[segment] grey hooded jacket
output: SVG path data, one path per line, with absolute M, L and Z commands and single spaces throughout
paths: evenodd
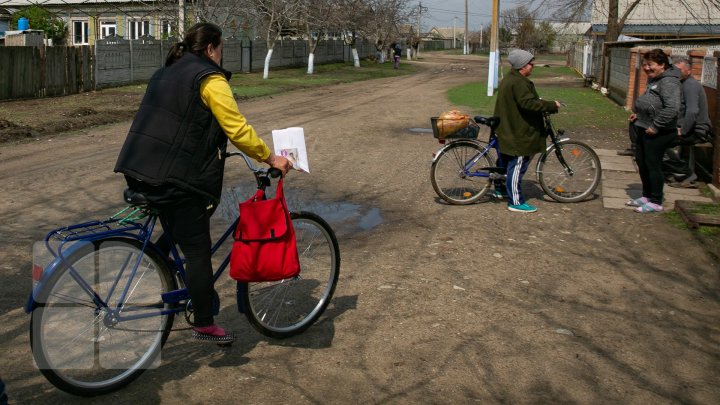
M 682 83 L 682 90 L 684 99 L 680 123 L 679 126 L 682 126 L 682 135 L 687 136 L 697 131 L 705 133 L 710 132 L 711 126 L 708 109 L 707 98 L 702 84 L 700 83 L 691 76 L 688 76 Z
M 644 128 L 653 128 L 655 133 L 664 132 L 671 130 L 676 130 L 681 111 L 682 99 L 682 89 L 680 79 L 680 72 L 676 68 L 671 67 L 656 77 L 648 80 L 646 91 L 635 100 L 633 110 L 637 115 L 635 125 Z

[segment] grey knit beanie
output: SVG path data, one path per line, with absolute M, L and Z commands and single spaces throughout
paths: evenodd
M 526 65 L 534 59 L 534 55 L 524 50 L 518 49 L 513 49 L 509 54 L 507 59 L 513 69 L 520 69 Z

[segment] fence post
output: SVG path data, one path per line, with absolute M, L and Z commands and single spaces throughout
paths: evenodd
M 694 49 L 686 52 L 689 60 L 690 60 L 691 74 L 694 79 L 700 82 L 702 81 L 703 68 L 706 49 L 702 48 L 703 49 Z
M 715 187 L 716 197 L 718 194 L 718 190 L 720 190 L 720 134 L 719 136 L 720 126 L 718 123 L 720 116 L 720 92 L 716 90 L 715 109 L 715 115 L 716 119 L 713 126 L 714 137 L 713 146 L 714 153 L 713 160 L 713 170 L 712 183 Z M 720 51 L 714 51 L 713 55 L 716 59 L 716 69 L 720 70 Z M 720 90 L 720 75 L 716 75 L 717 86 L 716 89 Z
M 134 65 L 133 44 L 133 40 L 131 37 L 129 41 L 130 63 L 130 83 L 134 83 Z
M 638 62 L 639 48 L 635 47 L 630 49 L 628 84 L 625 106 L 626 110 L 632 110 L 633 104 L 636 97 L 636 93 L 638 89 L 639 73 L 640 70 L 638 66 Z

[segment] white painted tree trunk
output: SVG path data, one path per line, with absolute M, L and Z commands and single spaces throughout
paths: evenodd
M 263 79 L 268 79 L 269 75 L 269 67 L 271 58 L 273 51 L 272 47 L 271 49 L 268 49 L 264 64 Z
M 352 48 L 352 54 L 354 62 L 354 67 L 360 67 L 360 62 L 358 52 L 356 48 Z
M 406 49 L 407 60 L 409 61 L 412 60 L 412 47 L 408 46 Z
M 308 65 L 307 74 L 313 74 L 314 72 L 314 53 L 310 53 L 308 56 Z

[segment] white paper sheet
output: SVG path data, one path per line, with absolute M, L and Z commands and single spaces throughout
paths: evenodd
M 274 154 L 283 156 L 291 160 L 294 168 L 309 173 L 309 165 L 305 143 L 304 132 L 303 128 L 299 127 L 293 127 L 284 129 L 273 130 L 272 134 L 274 149 Z

